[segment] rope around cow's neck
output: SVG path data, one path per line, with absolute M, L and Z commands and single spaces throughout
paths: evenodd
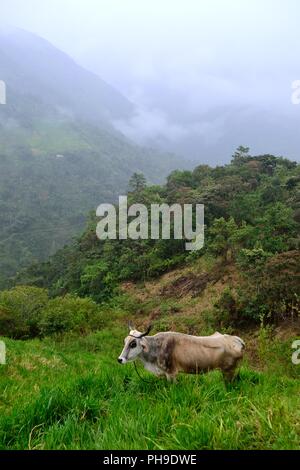
M 152 382 L 147 380 L 146 380 L 142 378 L 139 372 L 135 361 L 134 360 L 133 364 L 137 374 L 141 381 L 144 381 L 142 382 L 150 384 Z

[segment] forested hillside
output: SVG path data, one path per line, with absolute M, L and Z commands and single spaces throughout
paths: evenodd
M 69 293 L 91 298 L 98 302 L 108 302 L 120 293 L 120 284 L 129 281 L 141 282 L 158 277 L 176 267 L 183 270 L 199 266 L 198 273 L 189 273 L 187 277 L 178 278 L 171 289 L 180 291 L 181 287 L 198 297 L 211 282 L 216 283 L 230 270 L 235 272 L 235 282 L 230 286 L 225 284 L 216 302 L 214 316 L 215 322 L 235 323 L 239 325 L 250 321 L 258 323 L 264 318 L 275 322 L 297 314 L 299 306 L 300 266 L 299 244 L 300 200 L 300 167 L 296 163 L 269 155 L 251 156 L 246 148 L 239 148 L 230 164 L 222 167 L 199 166 L 192 171 L 176 171 L 170 174 L 164 186 L 140 185 L 132 178 L 128 202 L 157 203 L 203 203 L 205 207 L 205 245 L 203 249 L 193 253 L 185 251 L 183 240 L 123 240 L 99 241 L 95 234 L 96 218 L 92 216 L 85 232 L 77 241 L 61 250 L 45 264 L 38 264 L 20 274 L 15 281 L 19 284 L 29 284 L 49 289 L 51 296 L 59 296 Z
M 7 345 L 8 365 L 0 368 L 2 391 L 0 402 L 0 448 L 11 449 L 232 449 L 299 449 L 299 366 L 292 362 L 292 343 L 300 337 L 299 308 L 300 283 L 299 226 L 300 181 L 299 164 L 269 155 L 251 156 L 242 148 L 236 152 L 230 165 L 214 168 L 200 166 L 191 171 L 174 171 L 163 186 L 146 185 L 142 176 L 137 174 L 130 179 L 130 202 L 203 202 L 206 209 L 206 235 L 204 248 L 200 252 L 186 253 L 183 241 L 99 241 L 95 234 L 96 220 L 92 213 L 87 229 L 78 240 L 61 250 L 46 263 L 34 265 L 10 280 L 12 289 L 0 292 L 0 337 Z M 219 370 L 196 377 L 181 375 L 177 384 L 170 384 L 140 369 L 139 377 L 129 363 L 121 367 L 117 362 L 127 330 L 128 318 L 141 329 L 152 323 L 154 332 L 170 330 L 197 335 L 211 334 L 216 330 L 241 336 L 246 344 L 245 356 L 237 380 L 225 386 Z
M 126 193 L 128 179 L 135 168 L 146 173 L 153 181 L 160 181 L 173 165 L 172 156 L 158 156 L 150 151 L 140 149 L 119 137 L 113 136 L 96 128 L 91 128 L 82 123 L 64 123 L 36 122 L 31 129 L 12 129 L 4 132 L 1 128 L 0 143 L 0 213 L 1 218 L 0 237 L 1 250 L 0 261 L 0 285 L 5 285 L 7 277 L 11 276 L 21 267 L 27 266 L 33 262 L 45 259 L 83 230 L 88 211 L 96 208 L 100 203 L 115 201 L 119 193 Z
M 163 463 L 180 452 L 178 463 L 192 463 L 209 450 L 300 450 L 300 85 L 298 64 L 300 3 L 272 1 L 161 2 L 143 1 L 0 0 L 0 463 L 3 451 L 93 450 L 92 458 L 103 464 L 140 464 L 139 449 Z M 42 458 L 44 452 L 26 452 L 22 457 Z
M 130 115 L 132 106 L 126 99 L 96 76 L 79 67 L 67 56 L 42 39 L 20 30 L 4 31 L 0 30 L 0 79 L 6 81 L 7 93 L 7 104 L 0 107 L 0 287 L 6 285 L 8 277 L 16 273 L 19 269 L 32 263 L 46 259 L 83 230 L 88 211 L 96 208 L 100 203 L 114 201 L 119 193 L 126 191 L 129 177 L 135 170 L 144 172 L 152 182 L 161 182 L 171 169 L 177 168 L 180 163 L 173 155 L 164 155 L 141 148 L 130 142 L 112 128 L 110 119 Z

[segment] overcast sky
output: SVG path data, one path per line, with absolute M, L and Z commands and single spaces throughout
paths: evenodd
M 169 137 L 175 139 L 187 130 L 181 123 L 189 123 L 193 131 L 204 132 L 210 131 L 199 122 L 199 115 L 217 107 L 258 105 L 270 110 L 275 108 L 283 112 L 296 112 L 291 106 L 291 82 L 300 78 L 299 52 L 300 48 L 300 0 L 69 0 L 0 0 L 0 17 L 7 23 L 35 32 L 74 57 L 77 62 L 94 71 L 137 104 L 140 110 L 135 122 L 128 124 L 136 127 L 133 132 L 156 134 L 163 126 L 168 127 Z M 145 128 L 140 124 L 146 120 L 149 125 Z

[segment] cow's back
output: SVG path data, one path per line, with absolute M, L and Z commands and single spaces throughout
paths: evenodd
M 244 344 L 242 340 L 235 336 L 227 335 L 223 335 L 217 332 L 210 336 L 195 336 L 173 332 L 166 332 L 164 333 L 159 333 L 154 336 L 159 344 L 159 362 L 163 368 L 171 372 L 176 370 L 191 373 L 195 373 L 216 368 L 228 368 L 235 364 L 235 362 L 241 358 L 243 354 Z

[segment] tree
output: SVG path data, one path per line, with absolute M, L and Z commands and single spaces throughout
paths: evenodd
M 259 236 L 263 249 L 272 253 L 277 253 L 289 250 L 289 240 L 297 235 L 297 225 L 293 218 L 293 210 L 281 202 L 277 202 L 266 209 L 263 216 L 259 218 L 256 222 L 257 227 L 259 227 Z
M 239 166 L 243 164 L 247 160 L 249 156 L 249 152 L 250 148 L 249 147 L 239 146 L 233 155 L 232 162 L 234 164 Z
M 139 193 L 145 189 L 147 185 L 147 182 L 145 176 L 141 173 L 139 173 L 135 172 L 132 176 L 129 181 L 129 190 L 134 193 Z
M 230 261 L 233 253 L 234 245 L 233 240 L 235 235 L 238 230 L 238 227 L 232 217 L 227 222 L 223 217 L 215 220 L 211 227 L 209 231 L 210 240 L 209 241 L 209 249 L 213 254 L 217 255 L 221 255 L 225 261 Z

